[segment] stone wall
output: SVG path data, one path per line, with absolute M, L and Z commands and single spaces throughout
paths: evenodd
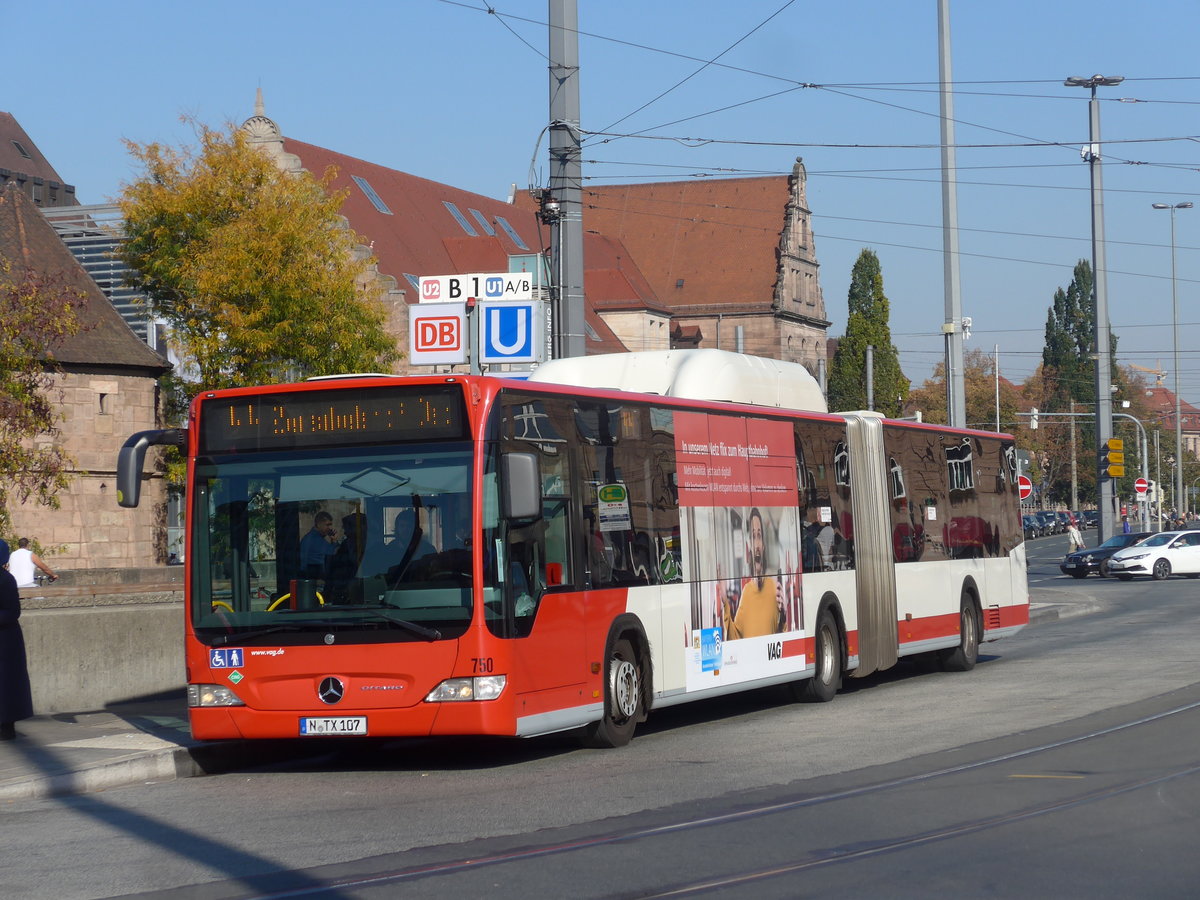
M 184 646 L 183 567 L 161 567 L 145 569 L 97 569 L 85 576 L 80 571 L 68 572 L 52 586 L 21 589 L 22 618 L 35 711 L 38 715 L 99 710 L 114 702 L 180 688 L 185 683 Z
M 632 351 L 661 351 L 670 349 L 670 331 L 671 321 L 669 317 L 643 311 L 631 312 L 602 312 L 601 317 L 626 348 Z
M 122 509 L 116 502 L 115 468 L 119 449 L 130 434 L 156 427 L 157 382 L 151 376 L 126 374 L 103 375 L 69 371 L 55 377 L 61 392 L 61 443 L 74 461 L 72 486 L 59 494 L 60 506 L 56 511 L 30 502 L 11 509 L 14 536 L 34 539 L 48 551 L 42 558 L 56 571 L 148 566 L 165 561 L 165 487 L 160 475 L 144 481 L 140 508 Z M 152 451 L 146 459 L 150 471 L 160 451 Z

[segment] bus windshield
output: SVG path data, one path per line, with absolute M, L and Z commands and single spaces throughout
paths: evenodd
M 472 447 L 468 441 L 391 447 L 301 450 L 202 457 L 196 460 L 193 497 L 191 621 L 200 640 L 217 647 L 232 642 L 286 644 L 448 639 L 460 636 L 471 622 L 472 568 L 468 537 L 471 523 Z

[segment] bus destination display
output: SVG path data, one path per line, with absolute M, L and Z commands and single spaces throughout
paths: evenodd
M 220 453 L 333 446 L 347 446 L 423 440 L 463 439 L 468 430 L 461 388 L 456 385 L 429 386 L 389 386 L 376 389 L 302 391 L 209 399 L 202 402 L 200 446 L 201 453 Z

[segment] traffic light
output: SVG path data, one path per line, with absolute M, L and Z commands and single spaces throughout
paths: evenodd
M 1106 442 L 1101 452 L 1100 467 L 1102 475 L 1111 478 L 1122 478 L 1125 474 L 1123 440 L 1118 438 L 1110 438 Z
M 1150 479 L 1145 497 L 1146 501 L 1152 503 L 1157 502 L 1158 498 L 1158 483 Z
M 1031 407 L 1030 416 L 1030 421 L 1029 426 L 1031 430 L 1036 430 L 1038 427 L 1038 413 L 1039 411 L 1037 407 Z

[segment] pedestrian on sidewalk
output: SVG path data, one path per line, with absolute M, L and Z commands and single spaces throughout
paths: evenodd
M 1085 545 L 1082 536 L 1073 516 L 1069 520 L 1067 532 L 1070 546 L 1068 553 L 1085 548 Z
M 16 581 L 18 587 L 32 587 L 36 585 L 35 574 L 35 569 L 39 569 L 54 582 L 59 577 L 46 565 L 36 553 L 29 549 L 29 538 L 23 537 L 18 540 L 18 549 L 12 552 L 9 562 L 9 569 Z
M 8 570 L 10 546 L 0 538 L 0 742 L 16 738 L 15 722 L 33 716 L 30 682 L 27 669 L 26 654 L 22 631 L 18 621 L 21 614 L 19 592 L 15 578 Z

